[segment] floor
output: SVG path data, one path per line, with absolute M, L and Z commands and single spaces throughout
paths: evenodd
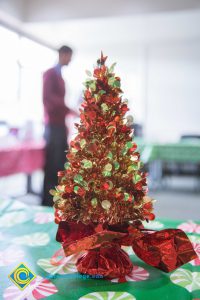
M 155 211 L 156 217 L 160 218 L 175 219 L 183 219 L 200 221 L 200 193 L 198 184 L 199 184 L 195 178 L 184 178 L 174 177 L 172 178 L 168 178 L 158 190 L 150 190 L 148 195 L 156 200 L 155 205 Z M 21 201 L 28 204 L 40 205 L 41 199 L 39 195 L 26 194 L 26 177 L 23 175 L 15 175 L 7 177 L 0 178 L 0 194 L 2 198 L 13 198 Z M 33 188 L 36 193 L 40 194 L 42 188 L 42 184 L 43 176 L 42 172 L 36 172 L 33 177 Z

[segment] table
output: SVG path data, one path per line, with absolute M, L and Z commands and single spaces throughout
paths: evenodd
M 195 300 L 200 299 L 200 222 L 188 221 L 155 220 L 148 224 L 148 228 L 156 229 L 171 228 L 182 228 L 187 233 L 193 244 L 199 258 L 185 265 L 171 273 L 165 273 L 149 266 L 137 258 L 130 247 L 123 247 L 129 253 L 134 265 L 133 273 L 125 278 L 115 279 L 111 281 L 102 279 L 89 279 L 77 273 L 75 263 L 77 259 L 77 255 L 65 257 L 59 243 L 55 242 L 55 235 L 57 230 L 57 226 L 54 222 L 53 209 L 48 207 L 32 206 L 27 206 L 18 201 L 2 200 L 0 203 L 0 264 L 1 268 L 0 285 L 0 299 L 13 300 L 29 300 L 40 299 L 59 300 L 63 299 L 76 300 L 96 299 L 101 300 L 164 300 Z M 22 291 L 16 286 L 12 282 L 8 277 L 12 270 L 22 262 L 26 264 L 30 270 L 36 274 L 36 278 Z
M 164 161 L 183 162 L 200 163 L 200 142 L 184 142 L 170 143 L 166 143 L 160 144 L 162 143 L 145 142 L 144 140 L 136 138 L 135 141 L 137 143 L 139 152 L 141 152 L 141 158 L 144 163 L 146 163 L 157 160 Z
M 144 163 L 149 165 L 149 175 L 151 182 L 151 188 L 157 188 L 161 186 L 163 174 L 163 165 L 170 162 L 178 164 L 178 165 L 187 163 L 196 165 L 200 166 L 200 142 L 196 141 L 197 142 L 183 142 L 158 144 L 159 143 L 148 143 L 143 140 L 136 138 L 136 142 L 138 146 L 138 150 L 141 154 L 141 161 Z M 197 177 L 197 190 L 199 183 L 199 174 Z
M 7 145 L 1 145 L 0 150 L 0 177 L 11 175 L 19 173 L 23 173 L 27 174 L 27 192 L 32 192 L 31 181 L 31 175 L 35 170 L 43 169 L 44 163 L 44 150 L 45 144 L 43 140 L 38 142 L 34 141 L 28 141 L 26 142 L 19 142 L 9 146 Z

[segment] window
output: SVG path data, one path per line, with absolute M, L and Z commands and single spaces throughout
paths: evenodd
M 56 53 L 52 50 L 24 37 L 22 37 L 15 33 L 0 26 L 0 38 L 1 42 L 0 55 L 0 113 L 0 120 L 5 121 L 14 126 L 22 126 L 26 121 L 40 122 L 41 124 L 43 117 L 42 92 L 42 75 L 43 71 L 52 65 L 56 57 Z
M 1 42 L 0 53 L 0 119 L 7 121 L 11 120 L 14 116 L 13 117 L 13 113 L 18 101 L 19 91 L 19 77 L 20 79 L 19 72 L 18 58 L 19 42 L 19 37 L 17 34 L 10 31 L 0 26 L 0 38 Z

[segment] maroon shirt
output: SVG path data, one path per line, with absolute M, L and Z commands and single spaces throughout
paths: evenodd
M 43 102 L 44 106 L 45 124 L 58 125 L 65 125 L 65 118 L 66 114 L 68 114 L 70 110 L 65 104 L 64 98 L 65 96 L 65 83 L 63 79 L 59 73 L 57 72 L 55 68 L 51 68 L 44 73 L 43 78 Z

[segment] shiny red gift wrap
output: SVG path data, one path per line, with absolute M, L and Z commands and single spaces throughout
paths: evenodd
M 170 272 L 184 264 L 196 258 L 197 256 L 187 235 L 181 229 L 167 229 L 155 232 L 149 231 L 142 228 L 136 228 L 131 225 L 125 224 L 113 226 L 96 226 L 93 224 L 86 225 L 80 222 L 60 222 L 57 234 L 57 241 L 61 242 L 66 256 L 81 252 L 82 251 L 87 251 L 77 262 L 77 268 L 80 273 L 92 275 L 102 275 L 103 277 L 114 278 L 128 275 L 131 271 L 133 266 L 127 253 L 126 253 L 120 248 L 122 245 L 129 246 L 131 245 L 136 255 L 146 263 L 165 272 Z
M 90 250 L 86 253 L 82 255 L 82 257 L 78 259 L 77 264 L 77 268 L 80 273 L 92 275 L 100 275 L 104 277 L 110 278 L 114 278 L 124 276 L 128 274 L 132 271 L 133 266 L 131 261 L 127 253 L 120 248 L 119 244 L 110 242 L 104 243 L 101 247 Z

